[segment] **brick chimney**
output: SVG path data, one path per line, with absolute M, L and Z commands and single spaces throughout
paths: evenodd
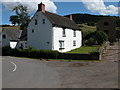
M 38 11 L 43 11 L 41 12 L 45 13 L 45 4 L 41 3 L 39 4 L 38 5 Z
M 74 20 L 72 18 L 72 15 L 70 15 L 69 19 L 70 17 L 70 20 Z

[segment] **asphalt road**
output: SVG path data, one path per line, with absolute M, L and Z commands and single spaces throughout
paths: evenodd
M 13 57 L 3 57 L 2 60 L 2 67 L 3 65 L 2 70 L 3 70 L 2 75 L 3 76 L 2 79 L 3 79 L 2 82 L 2 87 L 5 88 L 56 88 L 60 86 L 60 84 L 58 74 L 54 69 L 55 68 L 52 68 L 37 60 L 26 59 Z
M 118 47 L 120 44 L 116 43 L 116 44 L 112 46 L 105 52 L 103 60 L 100 62 L 84 62 L 74 61 L 70 62 L 66 61 L 53 61 L 35 60 L 23 58 L 11 57 L 3 57 L 2 60 L 2 80 L 2 87 L 5 88 L 118 88 L 118 65 L 119 59 L 118 55 L 120 52 L 119 47 Z

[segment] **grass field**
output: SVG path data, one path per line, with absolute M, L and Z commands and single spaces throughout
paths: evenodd
M 11 29 L 20 29 L 20 26 L 9 26 L 5 27 L 0 27 L 0 33 L 2 30 L 2 28 Z
M 72 50 L 66 53 L 89 53 L 98 51 L 99 47 L 100 46 L 82 46 L 82 47 Z
M 79 25 L 84 26 L 79 28 L 86 31 L 95 31 L 96 30 L 96 26 L 90 26 L 82 24 Z

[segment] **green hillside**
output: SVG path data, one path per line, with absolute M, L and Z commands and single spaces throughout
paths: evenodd
M 90 26 L 83 24 L 79 24 L 77 25 L 81 28 L 79 29 L 82 29 L 83 32 L 83 30 L 86 31 L 96 31 L 96 26 Z
M 2 26 L 4 27 L 0 27 L 0 33 L 2 30 L 2 28 L 11 29 L 20 29 L 20 26 Z
M 72 17 L 74 21 L 78 24 L 86 24 L 87 23 L 92 24 L 96 24 L 98 20 L 99 20 L 103 17 L 109 17 L 113 18 L 116 22 L 117 27 L 120 27 L 120 17 L 118 16 L 109 16 L 97 15 L 85 14 L 79 13 L 75 13 L 77 14 L 72 14 Z M 69 15 L 67 15 L 64 17 L 69 17 Z

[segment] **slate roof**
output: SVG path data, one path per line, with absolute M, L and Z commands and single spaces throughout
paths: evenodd
M 75 29 L 80 30 L 80 29 L 74 21 L 69 19 L 69 18 L 62 16 L 52 13 L 45 11 L 45 13 L 43 13 L 50 21 L 53 25 L 65 28 Z
M 19 38 L 21 34 L 22 30 L 16 29 L 8 29 L 4 28 L 3 27 L 2 32 L 4 32 L 8 35 L 6 36 L 10 38 L 9 39 L 14 41 L 19 40 Z

